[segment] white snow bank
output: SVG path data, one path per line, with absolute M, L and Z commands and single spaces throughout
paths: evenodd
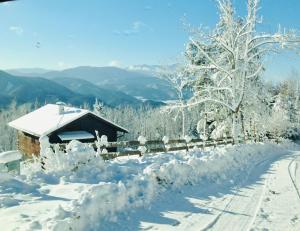
M 0 173 L 0 208 L 7 207 L 15 206 L 20 204 L 22 202 L 22 198 L 20 196 L 16 197 L 13 195 L 35 195 L 39 194 L 37 190 L 39 186 L 34 184 L 29 184 L 25 182 L 21 179 L 13 176 L 7 173 Z
M 22 155 L 18 152 L 20 151 L 15 150 L 13 151 L 8 151 L 0 153 L 0 164 L 2 164 L 17 160 L 21 160 L 22 159 Z
M 45 173 L 38 172 L 34 172 L 30 174 L 31 179 L 36 181 L 51 182 L 54 178 L 58 182 L 82 182 L 86 183 L 90 186 L 87 190 L 83 190 L 78 200 L 73 200 L 67 208 L 60 208 L 55 211 L 56 216 L 39 221 L 43 228 L 47 230 L 102 230 L 108 222 L 117 222 L 119 214 L 128 212 L 138 207 L 148 206 L 155 198 L 159 194 L 167 190 L 176 190 L 187 184 L 192 185 L 196 184 L 205 185 L 214 183 L 221 184 L 230 184 L 244 176 L 257 164 L 267 159 L 271 159 L 287 153 L 287 148 L 292 148 L 292 144 L 275 145 L 277 144 L 252 144 L 219 148 L 204 152 L 199 150 L 195 150 L 189 153 L 182 152 L 174 153 L 167 153 L 155 155 L 148 155 L 138 159 L 103 161 L 94 155 L 90 155 L 90 161 L 78 166 L 77 170 L 69 171 L 63 170 L 62 168 L 55 172 L 50 170 Z M 73 152 L 79 154 L 82 150 L 72 148 L 67 155 L 71 155 Z

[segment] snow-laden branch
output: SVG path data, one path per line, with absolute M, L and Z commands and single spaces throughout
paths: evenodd
M 184 107 L 184 108 L 197 106 L 198 105 L 203 104 L 207 102 L 209 102 L 222 105 L 229 109 L 229 110 L 234 111 L 236 110 L 236 108 L 223 101 L 217 99 L 211 98 L 205 98 L 201 99 L 197 101 L 191 102 L 189 102 L 185 105 L 181 105 L 183 106 L 178 105 L 178 107 Z
M 263 64 L 266 55 L 275 54 L 286 49 L 299 49 L 300 38 L 295 31 L 278 30 L 275 34 L 258 33 L 256 29 L 257 24 L 261 23 L 261 19 L 258 17 L 259 5 L 260 0 L 248 0 L 247 9 L 248 11 L 246 17 L 237 17 L 231 0 L 218 0 L 218 8 L 220 12 L 220 17 L 219 21 L 214 29 L 210 31 L 204 30 L 198 30 L 190 40 L 186 55 L 190 63 L 186 67 L 194 74 L 195 79 L 189 83 L 193 88 L 193 96 L 186 106 L 190 107 L 204 103 L 207 106 L 213 108 L 212 104 L 217 104 L 230 110 L 232 114 L 232 135 L 234 136 L 234 129 L 239 116 L 243 117 L 241 108 L 246 105 L 256 97 L 248 92 L 260 81 L 260 76 L 264 68 Z
M 202 49 L 200 45 L 199 47 L 199 43 L 198 45 L 191 37 L 190 40 L 198 49 L 215 67 L 220 71 L 224 72 L 225 73 L 229 76 L 231 76 L 231 74 L 226 70 L 219 65 L 218 65 L 216 61 L 211 57 L 210 56 L 207 52 Z
M 256 78 L 259 74 L 259 72 L 260 74 L 263 68 L 263 64 L 260 64 L 256 71 L 250 75 L 247 75 L 246 78 L 249 79 Z

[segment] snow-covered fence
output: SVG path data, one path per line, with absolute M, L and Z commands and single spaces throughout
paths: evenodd
M 143 137 L 141 137 L 137 140 L 131 141 L 105 142 L 105 149 L 109 152 L 100 152 L 99 154 L 105 159 L 111 159 L 120 156 L 137 155 L 141 156 L 147 153 L 157 153 L 175 151 L 185 150 L 187 151 L 194 148 L 200 148 L 202 149 L 206 147 L 215 147 L 221 145 L 233 144 L 233 139 L 231 138 L 222 139 L 210 140 L 203 141 L 202 139 L 193 139 L 187 136 L 182 139 L 176 139 L 172 140 L 165 136 L 162 140 L 147 140 Z M 96 149 L 94 150 L 99 150 L 99 140 L 94 143 L 89 143 Z M 66 150 L 66 144 L 58 144 L 61 150 Z M 109 150 L 112 148 L 117 148 L 118 152 L 110 152 Z
M 215 147 L 223 145 L 236 144 L 232 137 L 226 137 L 222 139 L 193 139 L 189 136 L 185 136 L 184 139 L 174 139 L 172 140 L 165 136 L 160 140 L 146 140 L 146 138 L 141 136 L 136 140 L 130 141 L 126 141 L 108 142 L 106 137 L 102 137 L 93 143 L 87 143 L 96 150 L 97 150 L 97 154 L 103 157 L 103 159 L 112 159 L 117 157 L 126 156 L 136 155 L 143 156 L 144 154 L 151 153 L 153 154 L 174 151 L 179 151 L 183 150 L 188 151 L 195 148 L 203 149 L 207 147 Z M 58 148 L 62 151 L 66 151 L 67 144 L 52 144 L 52 149 Z M 254 141 L 251 139 L 247 139 L 239 142 L 259 142 L 264 140 L 258 140 Z M 270 138 L 267 140 L 279 143 L 279 138 Z M 112 152 L 109 150 L 117 148 L 118 152 Z

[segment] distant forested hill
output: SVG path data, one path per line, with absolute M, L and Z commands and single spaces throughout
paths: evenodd
M 113 67 L 98 67 L 82 66 L 58 71 L 51 71 L 47 72 L 38 70 L 38 76 L 49 79 L 55 79 L 58 83 L 60 78 L 62 81 L 66 81 L 66 78 L 71 79 L 80 79 L 85 80 L 103 89 L 111 91 L 121 91 L 124 93 L 133 97 L 158 101 L 171 100 L 176 98 L 174 90 L 170 86 L 168 82 L 159 78 L 155 75 L 155 71 L 157 68 L 150 71 L 142 71 L 135 66 L 132 70 Z M 16 70 L 8 70 L 12 73 L 17 73 L 19 74 L 24 73 L 25 76 L 37 76 L 37 73 L 31 73 L 35 70 L 14 69 Z M 89 93 L 82 88 L 80 90 L 81 95 Z
M 0 106 L 3 107 L 8 105 L 15 100 L 17 104 L 30 103 L 37 101 L 41 103 L 49 102 L 53 103 L 58 101 L 62 101 L 74 105 L 82 105 L 85 103 L 92 105 L 96 98 L 105 104 L 111 106 L 119 106 L 130 105 L 136 107 L 144 105 L 159 105 L 159 103 L 150 101 L 145 103 L 131 96 L 119 91 L 103 89 L 86 81 L 78 79 L 73 79 L 61 78 L 52 80 L 38 77 L 29 77 L 15 76 L 0 70 Z

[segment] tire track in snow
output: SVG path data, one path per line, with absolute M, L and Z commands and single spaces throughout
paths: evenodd
M 245 230 L 249 231 L 252 230 L 252 227 L 256 219 L 262 205 L 263 199 L 266 193 L 267 187 L 269 180 L 269 175 L 264 181 L 264 183 L 262 191 L 259 197 L 258 203 L 257 204 L 255 208 L 255 211 L 249 224 L 248 225 L 247 229 Z
M 296 183 L 296 178 L 298 167 L 298 162 L 297 164 L 296 161 L 298 157 L 297 155 L 289 164 L 288 167 L 289 176 L 291 180 L 296 191 L 297 195 L 300 201 L 300 191 Z M 291 167 L 293 163 L 296 163 L 296 165 L 294 171 L 294 177 L 292 176 L 292 172 Z
M 219 214 L 215 216 L 215 218 L 204 227 L 199 230 L 203 231 L 207 231 L 213 228 L 216 223 L 217 225 L 218 220 L 221 218 L 224 213 L 234 200 L 237 194 L 236 192 L 231 198 L 228 203 L 227 203 Z M 264 180 L 264 184 L 263 189 L 259 197 L 259 201 L 256 207 L 254 215 L 250 223 L 250 224 L 246 230 L 249 231 L 251 228 L 256 218 L 262 203 L 264 195 L 265 195 L 267 186 L 267 182 L 268 178 L 267 178 Z M 262 160 L 254 165 L 253 166 L 249 171 L 246 178 L 238 185 L 241 186 L 246 183 L 249 179 L 250 176 L 254 169 L 255 169 L 259 166 L 271 161 L 272 161 L 278 157 L 270 157 L 272 158 L 267 158 Z M 234 191 L 237 191 L 238 187 L 236 187 Z
M 266 178 L 264 182 L 264 186 L 263 191 L 259 199 L 259 203 L 257 205 L 255 212 L 251 221 L 248 226 L 247 231 L 251 231 L 252 229 L 252 227 L 256 219 L 262 204 L 264 196 L 266 193 L 267 186 L 269 182 L 268 178 Z M 296 174 L 298 166 L 297 162 L 294 174 L 295 178 L 292 177 L 291 170 L 292 162 L 293 164 L 298 157 L 297 155 L 296 157 L 291 160 L 288 166 L 289 176 L 297 193 L 297 194 L 300 201 L 300 192 L 297 186 L 296 181 Z
M 224 212 L 230 205 L 235 197 L 235 196 L 236 195 L 232 196 L 228 203 L 225 206 L 222 210 L 210 223 L 205 226 L 207 227 L 202 228 L 201 231 L 206 231 L 210 229 L 217 223 L 220 218 L 224 213 Z

